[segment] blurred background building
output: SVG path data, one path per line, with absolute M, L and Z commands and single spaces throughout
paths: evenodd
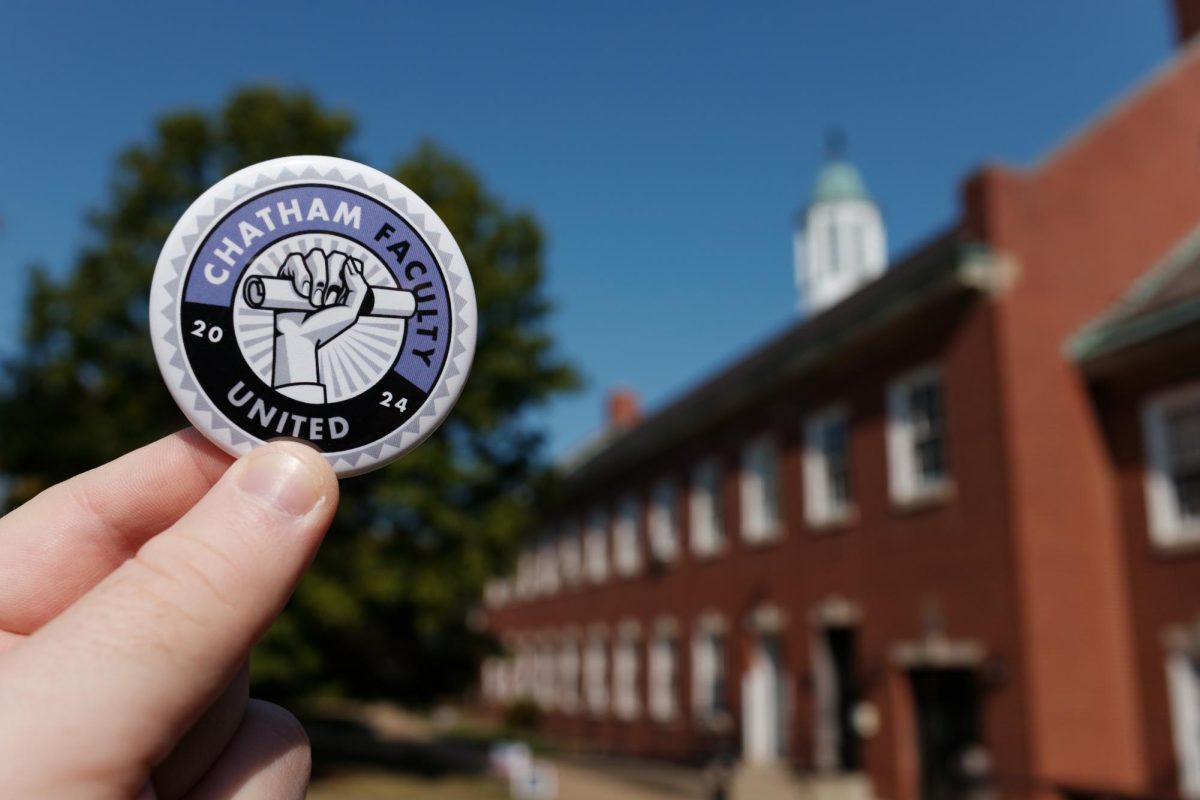
M 606 430 L 563 464 L 565 497 L 525 547 L 514 575 L 492 580 L 487 591 L 487 626 L 506 647 L 481 670 L 481 697 L 489 709 L 536 702 L 546 733 L 602 751 L 701 764 L 727 752 L 742 759 L 735 785 L 748 798 L 805 790 L 818 797 L 955 798 L 992 796 L 1200 797 L 1200 38 L 1200 3 L 1176 2 L 1180 47 L 1174 60 L 1028 170 L 988 166 L 962 180 L 959 216 L 950 227 L 885 268 L 886 236 L 880 212 L 842 146 L 835 142 L 798 224 L 795 246 L 801 317 L 790 329 L 645 417 L 630 390 L 613 393 Z

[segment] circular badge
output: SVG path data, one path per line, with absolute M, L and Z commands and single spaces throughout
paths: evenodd
M 169 236 L 158 260 L 150 296 L 150 325 L 157 361 L 172 395 L 191 422 L 215 443 L 236 456 L 272 439 L 302 439 L 319 449 L 340 476 L 355 475 L 386 464 L 418 445 L 445 419 L 461 392 L 474 354 L 476 319 L 474 288 L 462 253 L 444 223 L 416 194 L 388 175 L 355 162 L 328 157 L 298 156 L 264 162 L 234 173 L 208 190 L 186 211 Z

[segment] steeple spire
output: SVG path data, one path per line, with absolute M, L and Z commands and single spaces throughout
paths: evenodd
M 835 303 L 881 273 L 886 266 L 886 235 L 880 213 L 856 167 L 846 157 L 846 138 L 840 129 L 832 128 L 825 137 L 825 162 L 820 169 L 813 187 L 810 203 L 795 235 L 795 271 L 801 313 L 815 313 Z

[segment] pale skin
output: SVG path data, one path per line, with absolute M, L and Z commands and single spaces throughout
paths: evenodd
M 308 742 L 297 720 L 282 708 L 248 698 L 246 664 L 250 650 L 282 608 L 320 544 L 338 501 L 337 480 L 325 460 L 310 447 L 293 442 L 267 444 L 235 462 L 191 429 L 169 437 L 49 489 L 0 520 L 0 786 L 5 797 L 190 800 L 285 800 L 305 797 L 310 765 Z

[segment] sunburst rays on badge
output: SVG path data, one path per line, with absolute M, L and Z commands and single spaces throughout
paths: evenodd
M 317 248 L 327 253 L 339 252 L 362 263 L 364 277 L 370 286 L 384 288 L 398 288 L 394 277 L 371 252 L 352 240 L 332 234 L 303 234 L 278 241 L 262 252 L 244 273 L 234 301 L 234 330 L 241 353 L 256 374 L 270 387 L 273 381 L 276 329 L 275 311 L 267 309 L 256 309 L 247 304 L 242 287 L 251 276 L 276 278 L 287 256 L 294 253 L 303 255 Z M 326 390 L 326 402 L 336 402 L 352 398 L 373 386 L 396 361 L 404 339 L 405 319 L 363 316 L 346 331 L 318 349 L 319 374 Z

